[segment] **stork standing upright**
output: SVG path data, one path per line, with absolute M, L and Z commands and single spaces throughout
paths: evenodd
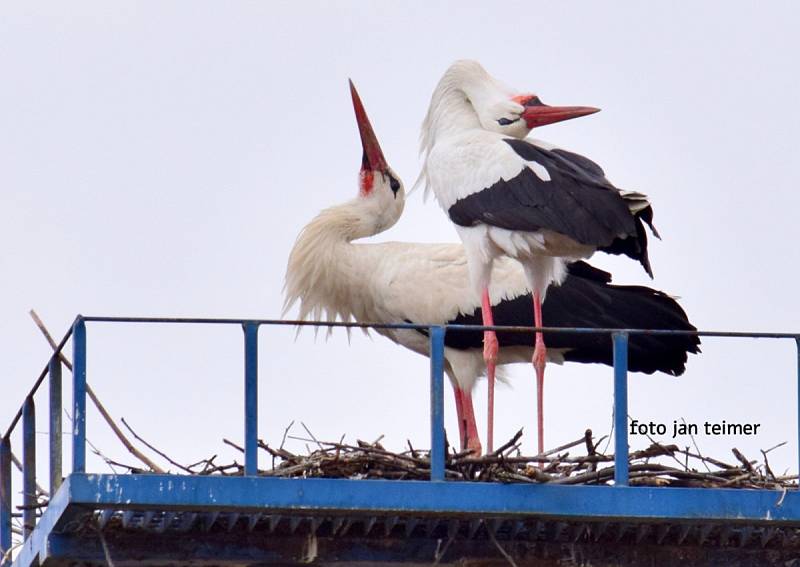
M 482 320 L 481 305 L 469 288 L 465 248 L 459 244 L 381 243 L 353 243 L 358 239 L 376 235 L 394 226 L 404 210 L 405 192 L 401 180 L 388 165 L 356 91 L 351 82 L 351 92 L 363 148 L 357 197 L 323 211 L 301 231 L 289 256 L 286 274 L 284 314 L 299 300 L 299 318 L 388 323 L 404 321 L 422 324 L 474 324 Z M 591 326 L 637 328 L 694 329 L 678 304 L 665 294 L 645 287 L 625 287 L 610 285 L 610 275 L 581 262 L 567 266 L 563 284 L 549 294 L 542 309 L 550 322 L 562 326 Z M 474 384 L 484 370 L 480 336 L 474 333 L 449 331 L 445 340 L 445 370 L 453 387 L 462 448 L 481 450 L 471 397 Z M 631 336 L 629 348 L 631 372 L 682 374 L 689 352 L 698 352 L 696 336 Z M 534 322 L 530 309 L 531 293 L 519 264 L 504 257 L 494 263 L 491 303 L 499 325 L 530 325 Z M 548 355 L 551 361 L 613 364 L 610 343 L 595 335 L 560 333 L 552 339 Z M 498 364 L 530 361 L 532 337 L 517 333 L 500 333 L 499 339 L 503 347 Z M 411 350 L 429 356 L 429 340 L 422 331 L 378 328 L 378 333 Z
M 543 327 L 542 304 L 548 285 L 560 283 L 563 259 L 588 258 L 596 249 L 637 259 L 652 278 L 643 220 L 658 237 L 652 225 L 652 209 L 644 194 L 620 191 L 607 180 L 602 169 L 589 159 L 539 141 L 522 139 L 535 127 L 591 114 L 600 110 L 592 107 L 559 107 L 544 105 L 538 96 L 513 90 L 492 77 L 475 61 L 457 61 L 445 73 L 435 89 L 422 127 L 421 148 L 425 160 L 420 178 L 433 193 L 454 224 L 465 247 L 472 289 L 481 299 L 484 326 L 498 323 L 492 314 L 490 286 L 493 262 L 502 255 L 521 261 L 533 296 L 534 326 Z M 543 334 L 537 331 L 532 361 L 536 371 L 539 451 L 544 449 L 543 388 L 546 353 Z M 489 380 L 488 445 L 492 448 L 494 375 L 499 345 L 495 333 L 487 331 L 484 336 L 484 354 Z

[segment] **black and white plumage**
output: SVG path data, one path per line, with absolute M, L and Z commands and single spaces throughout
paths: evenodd
M 644 226 L 645 222 L 657 236 L 652 221 L 653 211 L 645 196 L 639 193 L 618 191 L 605 177 L 603 170 L 588 158 L 560 149 L 549 149 L 537 145 L 535 141 L 504 139 L 521 160 L 528 162 L 517 175 L 507 180 L 500 178 L 490 186 L 460 198 L 448 208 L 448 216 L 453 223 L 461 227 L 473 227 L 480 224 L 509 230 L 530 232 L 549 231 L 568 237 L 580 245 L 592 246 L 598 250 L 616 254 L 623 254 L 639 261 L 652 278 L 652 272 L 647 251 L 647 236 Z
M 591 327 L 695 330 L 676 301 L 662 292 L 643 286 L 620 286 L 611 284 L 611 274 L 593 267 L 582 260 L 567 265 L 568 272 L 561 285 L 551 288 L 542 307 L 544 316 L 553 327 Z M 649 374 L 659 371 L 675 376 L 683 375 L 688 353 L 698 353 L 699 341 L 695 336 L 632 335 L 629 339 L 629 370 Z M 581 333 L 545 333 L 549 351 L 556 361 L 613 364 L 611 342 L 606 335 Z M 533 313 L 530 308 L 532 294 L 527 289 L 525 293 L 492 304 L 496 320 L 501 325 L 534 327 Z M 445 345 L 451 348 L 477 351 L 483 347 L 481 334 L 452 330 L 446 334 Z M 529 353 L 533 342 L 533 334 L 500 331 L 497 335 L 501 347 L 524 347 Z M 461 313 L 447 324 L 480 325 L 483 318 L 478 306 L 471 314 Z
M 465 248 L 457 244 L 428 244 L 397 242 L 361 243 L 353 241 L 383 232 L 395 224 L 404 210 L 405 193 L 402 183 L 385 161 L 354 89 L 353 96 L 365 149 L 358 195 L 345 203 L 324 210 L 301 231 L 288 259 L 285 284 L 285 314 L 299 301 L 299 318 L 392 323 L 403 321 L 425 324 L 480 321 L 480 301 L 470 289 Z M 581 262 L 568 267 L 562 286 L 549 295 L 544 307 L 555 324 L 573 325 L 693 329 L 681 307 L 670 297 L 648 288 L 614 286 L 609 283 L 610 276 Z M 480 449 L 472 408 L 471 393 L 477 379 L 485 373 L 480 333 L 447 333 L 445 350 L 445 369 L 455 392 L 462 445 Z M 520 264 L 503 257 L 494 263 L 491 303 L 496 308 L 499 325 L 531 325 L 531 310 L 520 303 L 529 302 L 531 293 Z M 631 368 L 635 371 L 681 374 L 689 352 L 698 352 L 695 338 L 649 337 L 645 342 L 631 336 Z M 547 352 L 551 360 L 610 364 L 611 346 L 607 336 L 597 341 L 586 336 L 565 335 Z M 500 365 L 531 360 L 531 341 L 501 334 Z M 381 329 L 376 332 L 419 354 L 429 356 L 429 342 L 425 334 L 411 330 Z
M 554 107 L 543 104 L 537 96 L 513 90 L 489 75 L 476 61 L 457 61 L 446 72 L 435 88 L 422 129 L 422 151 L 425 160 L 420 179 L 433 193 L 453 223 L 465 247 L 473 292 L 482 297 L 482 324 L 493 325 L 492 310 L 488 303 L 493 261 L 505 255 L 522 263 L 531 290 L 536 327 L 544 326 L 541 303 L 549 285 L 560 283 L 563 262 L 591 256 L 597 250 L 628 256 L 640 262 L 651 278 L 652 272 L 648 256 L 645 223 L 658 236 L 652 224 L 653 211 L 645 195 L 621 191 L 608 181 L 602 169 L 589 159 L 539 141 L 525 139 L 531 128 L 598 112 L 592 107 Z M 543 334 L 536 333 L 533 363 L 537 373 L 539 449 L 543 451 L 543 380 L 546 352 Z M 488 330 L 484 335 L 484 353 L 489 375 L 489 443 L 491 448 L 493 377 L 499 343 L 494 333 Z

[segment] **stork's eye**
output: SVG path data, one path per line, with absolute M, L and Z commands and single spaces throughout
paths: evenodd
M 520 119 L 516 118 L 518 119 L 511 120 L 506 118 L 501 118 L 497 120 L 497 121 L 499 125 L 504 126 L 512 124 Z
M 389 176 L 390 180 L 390 187 L 392 191 L 396 194 L 399 191 L 400 185 L 399 181 L 392 176 L 391 175 Z

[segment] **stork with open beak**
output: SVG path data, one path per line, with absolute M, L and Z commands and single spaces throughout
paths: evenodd
M 359 243 L 354 241 L 384 232 L 396 223 L 404 210 L 405 192 L 402 181 L 388 165 L 360 99 L 351 82 L 351 93 L 363 149 L 357 196 L 347 202 L 325 209 L 302 230 L 289 256 L 286 274 L 284 315 L 299 300 L 299 319 L 394 323 L 404 321 L 421 324 L 475 324 L 483 320 L 481 304 L 469 287 L 466 252 L 460 244 L 428 244 L 399 242 Z M 580 261 L 565 267 L 561 286 L 552 290 L 542 308 L 550 324 L 562 326 L 589 326 L 630 328 L 693 329 L 681 307 L 669 296 L 645 287 L 621 287 L 610 284 L 611 276 Z M 472 404 L 473 386 L 485 370 L 481 334 L 451 331 L 445 337 L 445 370 L 453 387 L 461 445 L 480 453 L 481 447 Z M 499 325 L 533 325 L 533 318 L 529 306 L 532 295 L 521 266 L 513 260 L 501 258 L 494 262 L 492 294 L 488 302 Z M 635 372 L 682 374 L 689 352 L 698 352 L 696 337 L 634 335 L 630 339 L 630 369 Z M 606 338 L 583 334 L 558 334 L 552 338 L 547 353 L 550 361 L 612 364 L 612 348 Z M 501 365 L 529 361 L 532 353 L 532 336 L 516 333 L 501 333 L 498 338 L 504 347 L 497 362 Z M 416 330 L 378 329 L 379 334 L 419 354 L 429 356 L 429 340 L 425 333 Z
M 435 89 L 422 129 L 421 148 L 425 160 L 420 179 L 434 194 L 456 228 L 466 250 L 472 289 L 481 299 L 484 326 L 498 323 L 491 310 L 492 267 L 496 259 L 505 255 L 521 262 L 533 295 L 534 326 L 543 327 L 542 302 L 549 285 L 561 283 L 563 259 L 587 258 L 596 250 L 626 255 L 640 262 L 652 278 L 643 221 L 658 236 L 652 224 L 652 209 L 645 195 L 620 191 L 607 180 L 602 169 L 589 159 L 542 142 L 524 139 L 533 128 L 595 113 L 600 109 L 580 106 L 547 106 L 535 95 L 509 88 L 491 76 L 475 61 L 457 61 L 446 72 Z M 532 361 L 536 371 L 539 450 L 544 448 L 543 389 L 546 349 L 542 332 L 536 333 Z M 488 445 L 492 448 L 494 375 L 498 354 L 498 339 L 490 330 L 484 335 L 484 354 L 489 380 Z

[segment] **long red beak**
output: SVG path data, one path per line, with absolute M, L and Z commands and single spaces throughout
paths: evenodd
M 349 82 L 356 119 L 359 129 L 363 148 L 362 169 L 369 170 L 386 171 L 388 166 L 360 98 L 351 79 Z
M 526 106 L 521 116 L 526 122 L 528 128 L 533 128 L 575 118 L 592 114 L 600 111 L 600 109 L 592 107 L 576 106 L 566 106 L 562 107 L 539 104 L 538 105 Z

